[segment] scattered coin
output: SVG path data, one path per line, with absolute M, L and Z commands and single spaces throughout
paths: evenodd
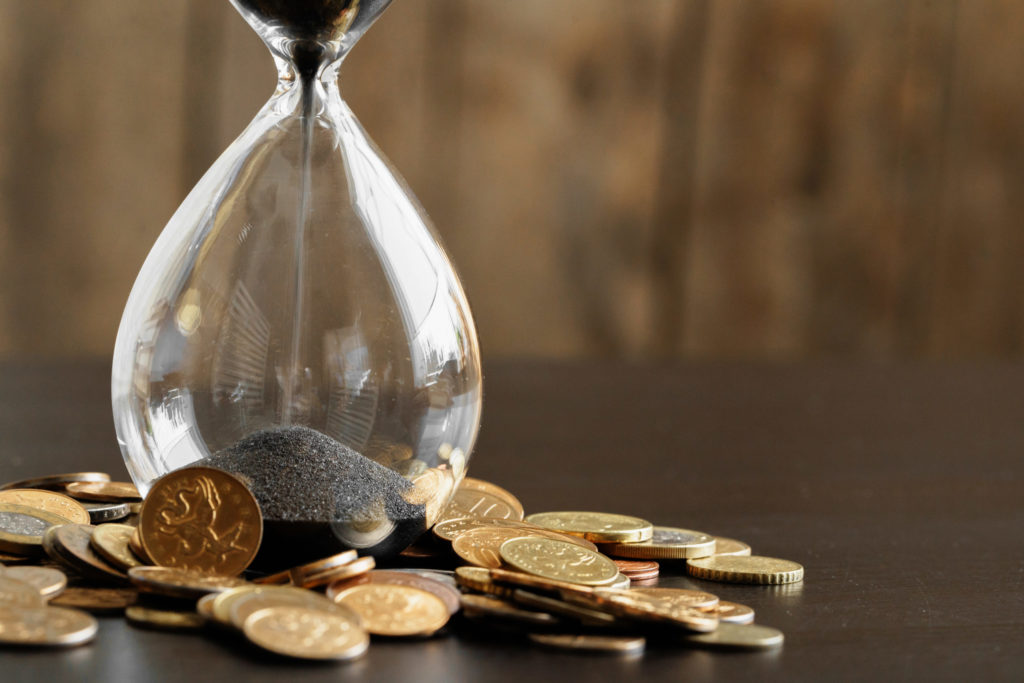
M 619 575 L 618 569 L 611 560 L 598 553 L 563 541 L 539 537 L 514 538 L 503 543 L 500 548 L 500 556 L 507 564 L 521 571 L 550 579 L 572 583 L 594 586 L 606 585 L 615 581 Z
M 311 575 L 293 577 L 293 584 L 306 588 L 315 588 L 323 586 L 335 581 L 341 581 L 365 574 L 375 567 L 375 559 L 371 556 L 365 556 L 357 559 L 348 564 L 339 566 Z
M 301 565 L 273 574 L 255 579 L 253 582 L 258 584 L 281 585 L 286 585 L 293 582 L 293 577 L 303 577 L 313 575 L 343 565 L 353 562 L 358 557 L 357 550 L 348 550 L 320 560 Z
M 557 598 L 538 594 L 522 589 L 514 589 L 511 595 L 513 601 L 519 604 L 554 615 L 572 619 L 588 627 L 610 627 L 617 624 L 615 617 L 607 613 Z
M 175 631 L 194 631 L 200 629 L 205 623 L 203 617 L 195 612 L 189 612 L 158 609 L 136 605 L 125 608 L 125 617 L 130 624 L 146 628 Z
M 139 520 L 140 540 L 146 555 L 158 565 L 227 576 L 237 576 L 250 564 L 258 551 L 262 535 L 262 518 L 257 500 L 246 486 L 235 477 L 223 471 L 204 467 L 192 467 L 174 471 L 156 480 L 144 502 Z
M 435 525 L 432 530 L 433 534 L 438 538 L 452 543 L 458 536 L 470 530 L 486 526 L 523 529 L 541 529 L 538 526 L 515 520 L 467 516 L 453 519 L 449 519 Z
M 797 582 L 803 580 L 804 570 L 800 564 L 787 560 L 761 556 L 714 556 L 687 561 L 687 572 L 697 578 L 724 582 L 762 584 L 781 584 Z
M 380 583 L 394 585 L 406 585 L 432 593 L 444 602 L 450 614 L 454 615 L 460 608 L 460 592 L 448 584 L 416 573 L 387 570 L 375 570 L 350 579 L 332 582 L 327 586 L 326 595 L 330 600 L 351 586 L 369 583 Z
M 471 594 L 465 594 L 460 597 L 465 616 L 472 618 L 484 617 L 506 621 L 522 623 L 533 626 L 552 626 L 559 623 L 559 619 L 548 613 L 525 609 L 511 602 L 494 597 Z
M 58 605 L 63 607 L 76 608 L 99 614 L 110 614 L 123 612 L 126 607 L 135 603 L 138 595 L 136 590 L 128 588 L 99 588 L 77 587 L 72 586 L 65 589 L 63 593 L 50 601 L 50 605 Z
M 0 503 L 0 551 L 23 555 L 38 555 L 42 550 L 42 537 L 49 528 L 69 523 L 64 517 L 37 508 L 10 503 Z
M 526 537 L 541 537 L 572 544 L 592 552 L 596 552 L 595 547 L 587 541 L 542 528 L 532 529 L 527 528 L 485 526 L 469 530 L 459 535 L 452 544 L 453 551 L 462 559 L 477 566 L 492 568 L 498 568 L 502 566 L 500 551 L 502 544 L 511 539 Z M 579 542 L 587 543 L 589 547 L 583 545 Z
M 543 527 L 570 534 L 580 536 L 596 543 L 629 542 L 642 542 L 651 538 L 653 531 L 653 525 L 645 520 L 629 516 L 615 514 L 594 512 L 565 511 L 567 512 L 554 512 L 536 513 L 527 517 L 526 521 Z
M 68 483 L 90 481 L 95 482 L 110 481 L 109 474 L 98 472 L 80 472 L 76 473 L 66 473 L 33 478 L 10 482 L 0 485 L 0 490 L 33 488 L 63 490 Z
M 508 502 L 502 497 L 486 491 L 458 488 L 451 501 L 441 514 L 438 523 L 454 519 L 469 517 L 477 517 L 503 519 L 522 521 L 523 517 L 522 506 Z
M 369 646 L 369 635 L 360 626 L 344 616 L 296 606 L 279 606 L 264 609 L 249 616 L 243 626 L 246 637 L 253 643 L 270 651 L 295 658 L 319 660 L 351 660 L 364 654 Z
M 726 601 L 720 601 L 713 611 L 715 615 L 719 618 L 720 622 L 740 624 L 749 624 L 753 622 L 755 617 L 755 613 L 753 609 L 745 605 Z
M 104 524 L 95 527 L 90 539 L 90 543 L 94 551 L 105 560 L 120 570 L 126 571 L 134 567 L 144 566 L 130 549 L 129 542 L 132 535 L 135 531 L 135 527 L 121 524 Z
M 402 496 L 406 501 L 418 505 L 424 505 L 425 523 L 428 528 L 434 525 L 440 518 L 448 503 L 455 485 L 455 481 L 450 471 L 431 468 L 424 472 L 411 478 L 412 487 Z
M 95 527 L 90 525 L 66 524 L 49 528 L 43 538 L 43 548 L 51 559 L 85 576 L 108 581 L 127 581 L 126 574 L 106 561 L 93 551 L 91 544 L 91 537 Z
M 14 609 L 0 607 L 0 643 L 22 646 L 71 646 L 84 643 L 93 639 L 98 629 L 97 621 L 86 613 L 77 610 L 52 607 L 46 607 L 34 609 Z
M 570 634 L 532 633 L 528 635 L 530 640 L 540 645 L 554 649 L 606 654 L 633 655 L 641 654 L 645 648 L 645 639 L 641 637 L 613 636 Z
M 747 556 L 751 555 L 751 547 L 745 543 L 734 539 L 722 537 L 716 537 L 716 544 L 715 555 L 726 555 Z
M 152 565 L 157 564 L 149 556 L 146 552 L 141 543 L 139 531 L 138 527 L 135 527 L 133 532 L 129 538 L 128 545 L 131 552 L 146 565 Z
M 251 586 L 235 589 L 221 594 L 212 604 L 212 610 L 217 620 L 241 630 L 250 615 L 267 608 L 282 606 L 301 607 L 343 616 L 357 624 L 361 624 L 361 617 L 353 610 L 310 590 L 286 586 Z
M 124 503 L 141 501 L 142 497 L 135 485 L 129 482 L 112 482 L 76 482 L 70 483 L 65 487 L 68 495 L 81 500 L 100 502 Z
M 128 577 L 140 590 L 170 597 L 197 600 L 201 597 L 210 593 L 217 593 L 251 584 L 239 578 L 206 574 L 169 567 L 153 567 L 141 566 L 128 569 Z
M 449 619 L 449 611 L 442 600 L 430 592 L 408 586 L 370 583 L 351 587 L 336 595 L 335 602 L 348 607 L 361 616 L 364 628 L 371 634 L 385 636 L 421 636 L 430 635 L 443 627 Z
M 26 506 L 46 511 L 64 518 L 66 523 L 81 523 L 86 524 L 90 522 L 90 515 L 79 502 L 68 496 L 60 493 L 38 489 L 10 489 L 0 491 L 0 502 Z
M 701 532 L 669 527 L 655 526 L 649 540 L 638 542 L 609 544 L 603 547 L 603 551 L 611 555 L 633 558 L 654 559 L 681 559 L 705 557 L 715 554 L 716 538 Z
M 9 609 L 28 609 L 45 607 L 46 601 L 36 587 L 23 581 L 7 577 L 5 568 L 4 574 L 0 576 L 0 608 Z
M 127 503 L 99 503 L 84 501 L 76 501 L 87 511 L 91 522 L 94 525 L 126 519 L 131 514 L 130 507 Z
M 711 647 L 737 649 L 767 649 L 781 646 L 784 640 L 784 634 L 776 628 L 751 624 L 747 625 L 725 622 L 719 625 L 717 629 L 708 633 L 694 634 L 686 636 L 686 642 Z
M 465 477 L 458 487 L 460 490 L 471 491 L 475 491 L 488 494 L 503 501 L 516 512 L 515 518 L 523 519 L 524 515 L 524 509 L 521 503 L 515 495 L 505 489 L 490 482 L 469 477 Z
M 35 588 L 45 600 L 58 596 L 67 587 L 67 576 L 59 570 L 49 567 L 25 566 L 4 568 L 0 572 L 3 577 L 23 582 Z
M 718 626 L 718 619 L 712 614 L 701 611 L 688 606 L 681 606 L 673 600 L 643 595 L 634 590 L 595 589 L 592 593 L 584 596 L 566 596 L 571 600 L 592 606 L 617 616 L 659 623 L 697 632 L 711 632 Z

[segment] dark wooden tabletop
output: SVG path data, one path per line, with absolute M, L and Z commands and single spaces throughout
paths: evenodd
M 320 666 L 294 664 L 200 635 L 175 635 L 134 629 L 118 618 L 103 618 L 94 644 L 67 651 L 0 651 L 0 679 L 7 681 L 268 681 L 373 680 L 380 681 L 709 680 L 1022 680 L 1024 667 L 1024 365 L 707 364 L 640 368 L 618 364 L 506 362 L 487 366 L 483 428 L 469 471 L 517 492 L 528 510 L 585 509 L 613 511 L 746 540 L 757 553 L 797 560 L 807 568 L 804 582 L 779 589 L 693 582 L 728 599 L 754 606 L 758 622 L 783 629 L 787 642 L 779 651 L 747 654 L 653 650 L 635 659 L 573 655 L 532 649 L 524 645 L 456 635 L 419 642 L 375 642 L 367 656 L 351 664 Z M 0 480 L 75 469 L 104 469 L 125 477 L 111 422 L 106 363 L 0 365 Z M 666 577 L 662 585 L 681 585 L 686 579 Z

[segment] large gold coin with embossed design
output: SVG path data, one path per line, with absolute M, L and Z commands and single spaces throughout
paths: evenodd
M 70 646 L 85 643 L 94 637 L 98 629 L 97 621 L 88 614 L 77 610 L 51 607 L 36 609 L 13 609 L 0 607 L 0 643 L 4 643 L 22 646 Z
M 610 513 L 577 511 L 562 511 L 531 514 L 525 521 L 550 529 L 579 536 L 596 543 L 629 542 L 639 542 L 649 540 L 653 533 L 653 525 L 648 521 L 635 517 Z
M 392 636 L 430 635 L 444 626 L 449 618 L 449 612 L 444 602 L 434 594 L 414 587 L 389 584 L 375 584 L 371 583 L 354 586 L 336 595 L 334 599 L 336 603 L 348 607 L 360 615 L 365 629 L 373 635 Z
M 211 574 L 234 576 L 240 574 L 251 562 L 259 549 L 263 527 L 259 504 L 246 486 L 235 477 L 223 471 L 204 467 L 191 467 L 168 473 L 154 484 L 143 504 L 139 520 L 139 537 L 146 555 L 158 565 Z
M 619 572 L 613 561 L 597 552 L 563 541 L 540 537 L 512 538 L 500 546 L 500 558 L 509 565 L 521 571 L 553 580 L 592 586 L 600 586 L 610 584 L 617 579 Z
M 264 609 L 249 616 L 243 625 L 244 633 L 251 642 L 270 651 L 295 658 L 321 660 L 351 660 L 365 653 L 369 645 L 369 637 L 366 631 L 346 616 L 297 606 L 278 606 Z
M 0 491 L 0 501 L 39 509 L 61 516 L 70 523 L 85 524 L 90 524 L 90 514 L 81 504 L 69 496 L 56 492 L 37 489 L 12 489 Z

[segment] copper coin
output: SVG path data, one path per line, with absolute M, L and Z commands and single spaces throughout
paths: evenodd
M 174 471 L 157 480 L 144 501 L 139 521 L 140 541 L 145 553 L 159 565 L 210 574 L 233 576 L 240 574 L 252 561 L 259 549 L 263 527 L 259 505 L 250 490 L 237 478 L 220 470 L 204 467 L 192 467 Z
M 30 488 L 51 489 L 63 491 L 68 483 L 90 481 L 95 482 L 110 481 L 110 474 L 98 472 L 78 472 L 76 473 L 66 473 L 33 478 L 10 482 L 0 485 L 0 490 Z
M 135 485 L 129 482 L 75 482 L 67 485 L 66 491 L 70 496 L 82 500 L 100 502 L 132 502 L 141 501 L 142 497 Z
M 410 586 L 431 592 L 442 600 L 453 615 L 460 609 L 460 594 L 458 590 L 439 581 L 413 573 L 384 570 L 374 570 L 357 577 L 345 580 L 332 582 L 327 587 L 326 595 L 329 599 L 333 599 L 344 590 L 355 585 L 370 583 L 381 583 Z
M 100 588 L 78 587 L 67 587 L 62 594 L 50 601 L 52 605 L 82 609 L 92 613 L 107 614 L 123 612 L 126 607 L 135 603 L 137 599 L 138 593 L 135 589 L 125 588 Z
M 91 546 L 91 536 L 95 528 L 90 525 L 69 524 L 51 528 L 46 533 L 43 540 L 44 551 L 54 560 L 65 565 L 86 576 L 108 580 L 126 580 L 127 576 L 121 571 L 96 554 Z
M 637 573 L 626 575 L 632 584 L 639 582 L 649 582 L 659 578 L 659 571 L 656 570 L 651 572 Z
M 613 560 L 619 571 L 631 578 L 635 574 L 648 574 L 653 571 L 656 576 L 660 568 L 658 562 L 647 561 Z
M 135 567 L 128 570 L 128 577 L 140 590 L 170 597 L 196 600 L 210 593 L 218 593 L 236 588 L 251 585 L 246 581 L 238 578 L 207 574 L 168 567 Z
M 50 567 L 21 566 L 6 568 L 1 572 L 5 578 L 21 581 L 36 588 L 42 597 L 47 600 L 57 596 L 64 591 L 67 585 L 67 576 L 59 570 Z
M 38 489 L 10 489 L 0 491 L 0 502 L 12 503 L 39 509 L 58 515 L 71 523 L 89 524 L 90 520 L 89 514 L 83 506 L 72 498 L 60 493 Z

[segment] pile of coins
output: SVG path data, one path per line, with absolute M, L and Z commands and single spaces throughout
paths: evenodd
M 0 644 L 64 646 L 89 642 L 98 632 L 93 614 L 122 614 L 134 626 L 234 638 L 278 654 L 298 659 L 351 660 L 366 653 L 372 638 L 420 638 L 461 631 L 471 638 L 495 631 L 506 643 L 512 633 L 526 643 L 549 648 L 636 655 L 648 647 L 772 648 L 782 644 L 781 631 L 754 624 L 754 610 L 705 591 L 656 587 L 662 564 L 667 561 L 694 577 L 711 581 L 770 584 L 801 581 L 804 569 L 795 562 L 753 555 L 745 543 L 695 531 L 654 525 L 637 517 L 593 512 L 546 512 L 527 516 L 515 495 L 489 482 L 465 477 L 448 506 L 435 512 L 436 525 L 387 569 L 377 568 L 374 558 L 352 550 L 267 575 L 249 569 L 263 538 L 259 504 L 241 480 L 219 469 L 195 467 L 172 472 L 155 482 L 144 502 L 132 484 L 112 481 L 103 473 L 72 473 L 0 485 Z

